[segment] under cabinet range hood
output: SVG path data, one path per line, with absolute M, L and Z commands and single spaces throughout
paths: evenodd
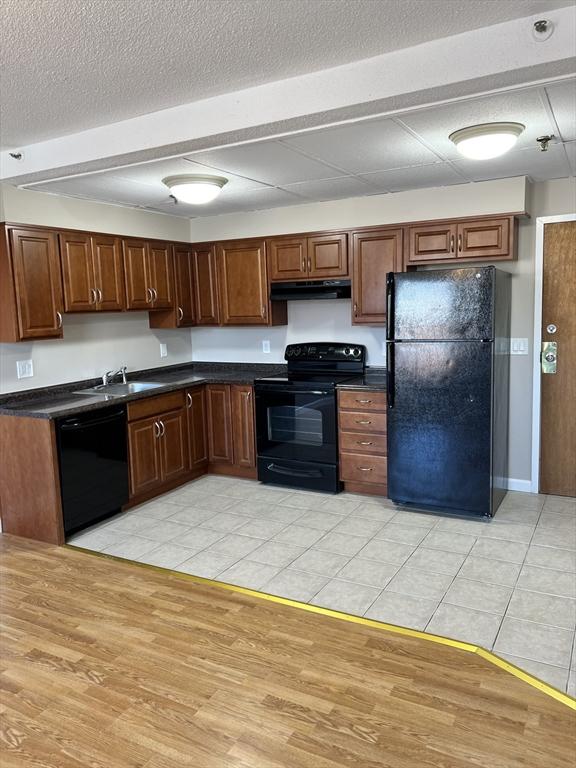
M 332 299 L 344 299 L 351 298 L 351 280 L 327 280 L 283 282 L 272 283 L 270 293 L 270 299 L 273 301 L 278 301 Z

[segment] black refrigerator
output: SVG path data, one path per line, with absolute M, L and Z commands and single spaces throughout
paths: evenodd
M 492 517 L 506 492 L 508 441 L 510 274 L 490 266 L 387 274 L 388 455 L 388 495 L 395 503 L 450 513 Z

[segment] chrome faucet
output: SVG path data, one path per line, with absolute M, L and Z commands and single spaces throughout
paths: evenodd
M 110 384 L 112 379 L 113 379 L 117 376 L 122 375 L 122 383 L 125 384 L 127 383 L 127 379 L 126 374 L 127 370 L 127 366 L 124 366 L 115 371 L 108 371 L 103 375 L 102 380 L 102 386 L 106 387 Z

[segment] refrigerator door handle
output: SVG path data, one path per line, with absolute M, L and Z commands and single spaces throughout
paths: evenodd
M 386 279 L 386 307 L 387 315 L 386 336 L 387 340 L 393 339 L 395 334 L 394 333 L 394 273 L 388 272 Z
M 395 370 L 395 344 L 389 342 L 387 345 L 387 405 L 388 409 L 394 408 L 395 387 L 394 380 Z

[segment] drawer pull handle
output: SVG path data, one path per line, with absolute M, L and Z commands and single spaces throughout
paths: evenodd
M 362 404 L 368 404 L 372 403 L 372 400 L 370 399 L 356 399 L 356 402 Z
M 182 321 L 184 317 L 184 313 L 182 307 L 179 306 L 177 309 L 178 317 L 178 322 L 180 322 Z
M 365 472 L 369 472 L 373 470 L 373 468 L 371 467 L 358 467 L 359 470 Z
M 367 446 L 373 445 L 373 442 L 371 441 L 357 441 L 357 443 L 358 445 Z
M 189 393 L 187 393 L 186 397 L 187 403 L 187 407 L 190 408 L 192 407 L 192 395 Z
M 356 423 L 362 425 L 370 425 L 372 422 L 369 420 L 356 420 L 355 424 Z

